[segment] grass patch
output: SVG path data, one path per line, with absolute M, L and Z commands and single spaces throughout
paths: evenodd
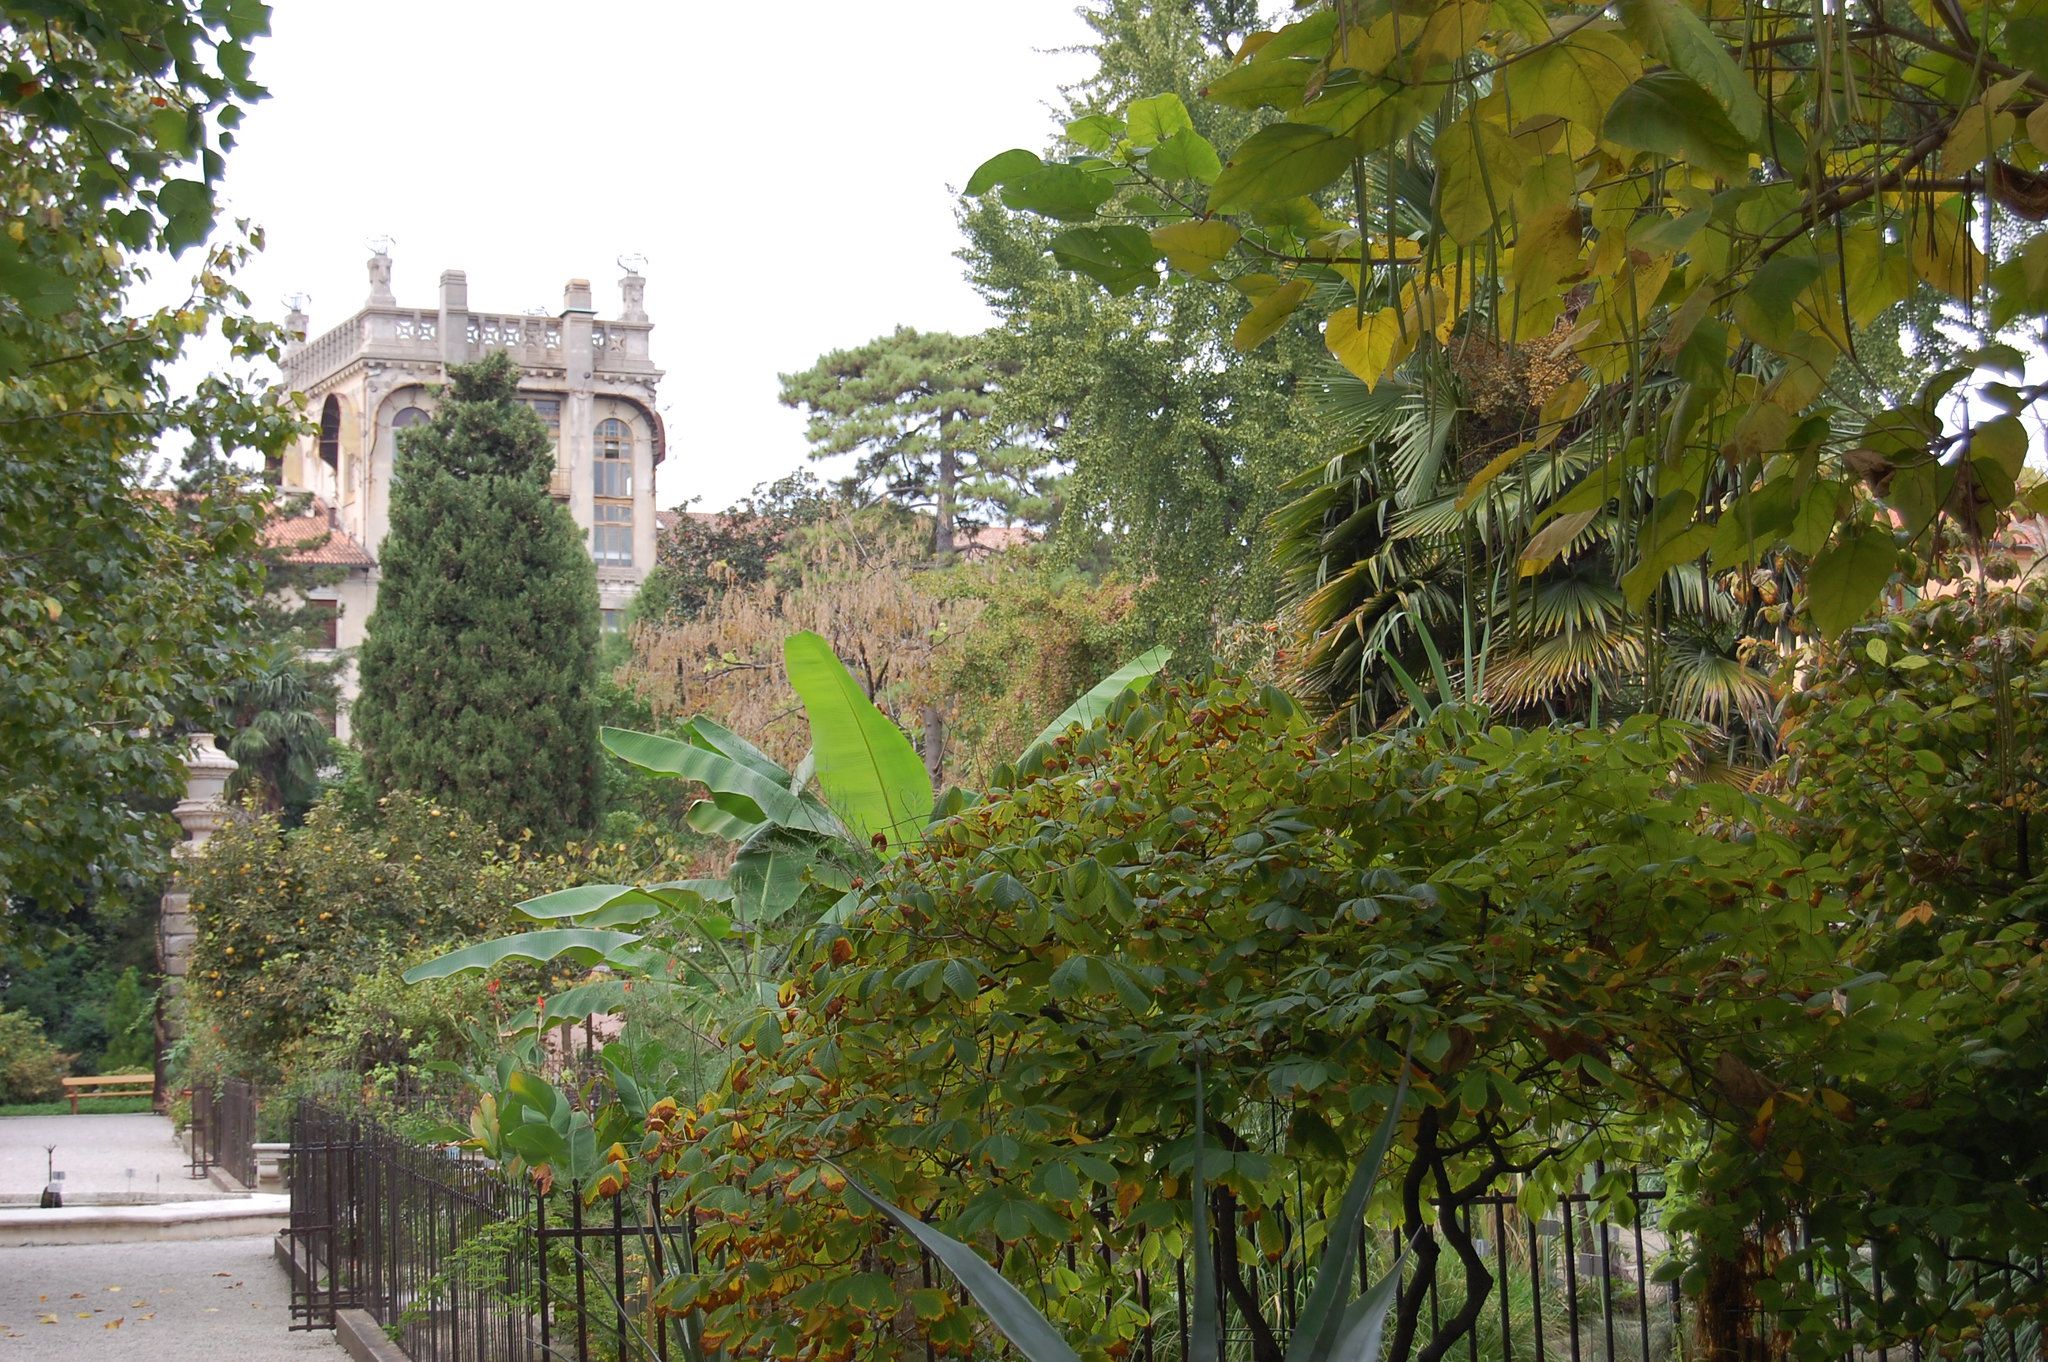
M 139 1097 L 113 1097 L 82 1100 L 78 1114 L 114 1114 L 145 1113 L 154 1110 L 152 1098 Z M 69 1099 L 60 1098 L 51 1101 L 30 1103 L 0 1104 L 0 1117 L 70 1115 Z

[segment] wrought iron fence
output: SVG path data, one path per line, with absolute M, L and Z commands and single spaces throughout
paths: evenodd
M 535 1326 L 534 1256 L 530 1231 L 534 1198 L 481 1160 L 406 1140 L 373 1120 L 304 1100 L 294 1110 L 288 1235 L 292 1254 L 291 1328 L 332 1328 L 337 1310 L 361 1309 L 389 1332 L 415 1362 L 536 1362 L 543 1355 Z
M 255 1145 L 258 1131 L 257 1097 L 250 1083 L 235 1079 L 201 1079 L 192 1085 L 189 1174 L 197 1179 L 217 1167 L 249 1189 L 254 1187 L 256 1179 Z
M 588 1205 L 579 1188 L 560 1184 L 548 1196 L 512 1182 L 482 1159 L 412 1142 L 365 1115 L 347 1115 L 309 1099 L 293 1113 L 290 1236 L 293 1255 L 292 1328 L 330 1328 L 339 1309 L 362 1309 L 395 1336 L 414 1362 L 658 1362 L 695 1355 L 688 1335 L 696 1321 L 654 1312 L 653 1293 L 665 1277 L 697 1271 L 692 1215 L 658 1181 Z M 1418 1289 L 1411 1254 L 1401 1263 L 1413 1329 L 1406 1355 L 1425 1362 L 1672 1362 L 1690 1355 L 1691 1306 L 1655 1270 L 1671 1248 L 1660 1222 L 1664 1192 L 1636 1181 L 1627 1194 L 1631 1213 L 1614 1219 L 1616 1205 L 1575 1191 L 1534 1219 L 1505 1191 L 1465 1201 L 1449 1224 L 1438 1207 L 1437 1243 L 1461 1242 L 1471 1253 L 1446 1251 Z M 1309 1285 L 1308 1247 L 1291 1244 L 1276 1262 L 1244 1263 L 1238 1291 L 1224 1290 L 1224 1362 L 1271 1362 Z M 1189 1355 L 1190 1263 L 1183 1258 L 1160 1275 L 1134 1263 L 1104 1265 L 1129 1278 L 1148 1321 L 1131 1342 L 1129 1362 L 1185 1362 Z M 1785 1352 L 1777 1320 L 1759 1311 L 1742 1352 L 1749 1362 L 1768 1362 Z M 1397 1238 L 1374 1234 L 1360 1244 L 1360 1285 L 1396 1264 Z M 1892 1350 L 1846 1351 L 1843 1362 L 1920 1362 L 1921 1349 L 1910 1343 Z M 1879 1290 L 1875 1262 L 1852 1257 L 1835 1289 L 1846 1312 L 1849 1274 Z M 2017 1362 L 2028 1350 L 1985 1350 L 1992 1362 Z M 945 1276 L 928 1256 L 919 1275 L 928 1287 Z M 1253 1299 L 1270 1318 L 1255 1321 L 1236 1304 Z

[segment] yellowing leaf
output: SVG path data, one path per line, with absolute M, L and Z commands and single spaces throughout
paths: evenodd
M 1399 304 L 1404 328 L 1411 333 L 1432 332 L 1439 343 L 1447 339 L 1456 322 L 1456 316 L 1451 309 L 1448 296 L 1442 288 L 1433 285 L 1418 287 L 1418 281 L 1412 280 L 1401 289 Z
M 1793 1182 L 1799 1182 L 1803 1180 L 1804 1172 L 1804 1163 L 1802 1154 L 1795 1149 L 1787 1155 L 1782 1166 L 1785 1176 Z
M 1492 9 L 1492 0 L 1441 0 L 1424 25 L 1411 55 L 1411 77 L 1421 77 L 1434 67 L 1453 62 L 1475 46 L 1484 31 Z
M 1520 575 L 1527 576 L 1540 571 L 1553 559 L 1566 552 L 1577 538 L 1591 523 L 1597 514 L 1597 510 L 1587 510 L 1559 516 L 1543 527 L 1530 541 L 1523 551 L 1519 563 Z
M 1352 25 L 1347 28 L 1340 43 L 1333 50 L 1331 64 L 1333 68 L 1354 70 L 1365 76 L 1377 77 L 1383 74 L 1398 51 L 1395 41 L 1395 15 L 1388 13 L 1379 16 L 1366 26 Z M 1414 24 L 1411 18 L 1407 28 L 1412 33 Z
M 1926 283 L 1958 299 L 1968 299 L 1985 283 L 1989 264 L 1951 203 L 1931 212 L 1916 212 L 1909 215 L 1909 256 L 1914 270 Z
M 1400 318 L 1392 307 L 1366 315 L 1361 324 L 1356 308 L 1345 308 L 1330 317 L 1325 326 L 1326 343 L 1332 354 L 1371 389 L 1401 361 L 1413 347 L 1412 337 L 1403 335 Z
M 1298 279 L 1283 284 L 1260 297 L 1237 326 L 1233 335 L 1233 344 L 1240 352 L 1249 352 L 1276 333 L 1311 292 L 1311 283 Z
M 1988 156 L 2012 138 L 2017 124 L 2012 114 L 1991 111 L 1988 98 L 1961 113 L 1944 142 L 1940 155 L 1942 168 L 1953 174 L 1965 173 L 1980 165 Z
M 1882 229 L 1870 223 L 1844 229 L 1842 241 L 1842 282 L 1847 292 L 1850 319 L 1858 326 L 1866 326 L 1886 309 L 1907 297 L 1913 286 L 1913 269 L 1906 250 L 1885 241 Z
M 1455 509 L 1460 512 L 1465 511 L 1479 499 L 1491 483 L 1526 454 L 1537 448 L 1534 442 L 1524 441 L 1516 444 L 1491 460 L 1474 474 L 1456 500 Z
M 1505 72 L 1509 101 L 1520 119 L 1546 114 L 1567 119 L 1588 136 L 1575 139 L 1575 155 L 1590 150 L 1590 139 L 1599 135 L 1608 107 L 1641 75 L 1641 60 L 1635 49 L 1619 34 L 1602 31 L 1581 31 L 1510 65 Z
M 1192 274 L 1203 274 L 1227 256 L 1241 237 L 1240 229 L 1229 223 L 1212 220 L 1179 222 L 1153 229 L 1149 235 L 1153 245 L 1162 251 L 1173 268 Z
M 2048 153 L 2048 100 L 2043 100 L 2028 117 L 2025 125 L 2029 137 L 2036 149 L 2044 153 Z
M 1526 162 L 1505 130 L 1486 120 L 1468 115 L 1440 131 L 1435 143 L 1439 183 L 1439 214 L 1450 237 L 1463 246 L 1492 230 L 1497 219 L 1508 210 L 1526 169 Z

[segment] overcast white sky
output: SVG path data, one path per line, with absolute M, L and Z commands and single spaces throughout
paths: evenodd
M 1010 146 L 1040 147 L 1053 126 L 1046 103 L 1089 68 L 1086 57 L 1058 51 L 1088 37 L 1071 0 L 887 0 L 707 5 L 644 0 L 491 0 L 277 0 L 272 35 L 257 48 L 256 74 L 272 94 L 249 115 L 224 183 L 228 216 L 249 216 L 267 230 L 267 251 L 243 276 L 256 307 L 281 318 L 285 294 L 306 291 L 315 335 L 355 312 L 366 294 L 367 238 L 393 237 L 393 287 L 401 303 L 432 306 L 442 269 L 464 268 L 474 309 L 558 311 L 566 279 L 591 278 L 601 315 L 617 312 L 618 256 L 643 253 L 670 452 L 656 489 L 663 507 L 697 496 L 711 509 L 806 462 L 800 415 L 777 404 L 777 374 L 900 325 L 974 331 L 989 319 L 959 270 L 951 193 L 983 159 Z

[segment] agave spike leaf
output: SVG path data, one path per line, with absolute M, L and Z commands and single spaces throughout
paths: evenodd
M 1360 1159 L 1336 1217 L 1330 1223 L 1313 1290 L 1297 1322 L 1285 1362 L 1337 1362 L 1337 1346 L 1357 1331 L 1360 1320 L 1347 1320 L 1344 1308 L 1358 1249 L 1358 1231 L 1398 1125 L 1409 1087 L 1408 1061 L 1404 1058 L 1399 1083 L 1380 1125 Z M 1379 1318 L 1384 1318 L 1385 1302 L 1379 1305 Z
M 950 1271 L 1027 1362 L 1081 1362 L 1077 1353 L 1064 1341 L 1042 1312 L 973 1249 L 877 1195 L 846 1169 L 833 1162 L 832 1166 L 846 1178 L 849 1187 L 922 1245 Z
M 1336 1342 L 1325 1356 L 1316 1362 L 1377 1362 L 1381 1350 L 1385 1318 L 1399 1292 L 1401 1263 L 1411 1241 L 1404 1241 L 1399 1247 L 1387 1272 L 1364 1294 L 1345 1310 Z

